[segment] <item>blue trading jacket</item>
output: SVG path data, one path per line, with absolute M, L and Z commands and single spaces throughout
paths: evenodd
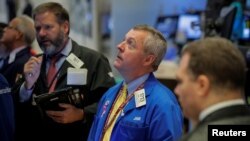
M 12 97 L 10 93 L 11 90 L 6 79 L 0 73 L 0 141 L 13 141 L 14 137 L 14 110 Z
M 183 116 L 179 105 L 173 93 L 167 88 L 163 85 L 151 74 L 144 84 L 144 86 L 146 97 L 146 105 L 136 108 L 135 104 L 135 100 L 133 97 L 124 108 L 122 114 L 120 114 L 114 126 L 113 130 L 110 141 L 159 141 L 175 141 L 179 139 L 182 133 L 183 121 Z M 116 96 L 122 85 L 122 82 L 113 87 L 108 90 L 102 98 L 99 104 L 98 110 L 89 135 L 88 141 L 100 141 L 101 136 L 109 111 Z

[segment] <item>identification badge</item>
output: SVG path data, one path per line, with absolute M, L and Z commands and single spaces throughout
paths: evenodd
M 137 108 L 142 106 L 145 105 L 146 105 L 146 104 L 145 89 L 140 89 L 142 90 L 135 91 L 134 94 L 136 106 Z
M 84 64 L 75 54 L 71 53 L 66 59 L 71 65 L 78 69 L 80 69 L 83 65 Z
M 67 73 L 67 85 L 86 85 L 87 81 L 87 71 L 88 73 L 87 69 L 80 69 L 72 68 L 68 68 Z

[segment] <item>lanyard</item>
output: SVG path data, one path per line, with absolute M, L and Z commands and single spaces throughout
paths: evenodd
M 115 121 L 116 117 L 125 106 L 130 100 L 134 95 L 134 92 L 130 95 L 128 97 L 119 107 L 112 118 L 111 118 L 110 122 L 108 122 L 113 109 L 115 104 L 118 99 L 122 94 L 122 92 L 124 88 L 124 85 L 121 90 L 120 88 L 119 94 L 116 98 L 112 105 L 111 109 L 106 120 L 104 128 L 102 133 L 101 140 L 102 141 L 105 133 L 110 126 L 111 126 L 114 121 Z M 136 91 L 142 89 L 144 85 L 144 83 L 140 85 L 136 90 Z
M 54 81 L 58 81 L 55 79 L 57 79 L 62 68 L 62 67 L 65 62 L 64 60 L 61 65 L 59 67 L 51 82 L 49 85 L 47 82 L 47 85 L 49 90 L 52 86 L 54 82 Z M 64 55 L 62 54 L 57 54 L 57 59 L 55 65 L 62 59 L 63 59 Z M 49 72 L 46 72 L 46 76 L 47 76 Z M 49 62 L 49 68 L 51 64 L 50 63 L 52 62 Z M 47 68 L 47 63 L 46 66 Z

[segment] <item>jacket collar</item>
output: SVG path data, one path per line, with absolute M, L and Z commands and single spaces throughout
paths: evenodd
M 17 58 L 24 53 L 26 53 L 28 49 L 28 52 L 30 48 L 25 46 L 20 46 L 22 47 L 19 47 L 10 52 L 9 56 L 8 57 L 8 61 L 7 59 L 8 63 L 9 64 L 10 64 L 16 60 L 16 58 Z
M 153 74 L 151 73 L 148 78 L 144 83 L 144 87 L 143 87 L 145 90 L 145 92 L 146 100 L 148 96 L 150 96 L 152 90 L 154 85 L 155 85 L 156 80 L 157 81 Z M 135 101 L 134 97 L 131 98 L 131 99 L 126 106 L 125 106 L 123 111 L 125 115 L 128 111 L 129 111 L 135 108 L 136 108 Z
M 59 85 L 60 79 L 67 74 L 67 68 L 74 67 L 74 66 L 69 63 L 69 62 L 65 60 L 60 69 L 60 73 L 59 74 L 57 83 L 59 83 L 56 85 Z M 76 46 L 79 46 L 72 40 L 71 39 L 72 43 L 72 49 L 68 55 L 71 53 L 75 54 L 81 61 L 82 59 L 80 53 L 81 53 L 80 49 Z

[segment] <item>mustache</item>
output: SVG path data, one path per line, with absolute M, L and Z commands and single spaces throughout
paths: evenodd
M 41 37 L 37 39 L 41 42 L 46 41 L 50 41 L 51 43 L 51 40 L 49 38 L 45 37 Z

